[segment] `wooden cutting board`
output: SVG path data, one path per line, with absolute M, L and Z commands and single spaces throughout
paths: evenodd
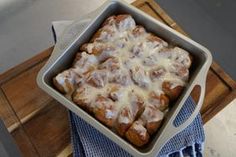
M 36 76 L 41 67 L 42 67 L 50 56 L 53 49 L 52 47 L 19 65 L 0 75 L 0 115 L 9 131 L 14 138 L 24 156 L 55 156 L 59 154 L 65 156 L 71 154 L 71 148 L 67 146 L 70 144 L 69 127 L 67 109 L 54 100 L 37 87 L 36 80 Z M 236 97 L 236 82 L 227 75 L 219 65 L 213 62 L 207 77 L 206 90 L 206 97 L 201 112 L 204 123 L 213 118 L 215 114 L 219 112 Z M 132 4 L 155 18 L 178 31 L 186 35 L 184 31 L 167 15 L 161 7 L 152 0 L 137 0 Z

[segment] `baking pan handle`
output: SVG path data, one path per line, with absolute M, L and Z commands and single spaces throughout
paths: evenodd
M 55 45 L 52 53 L 47 63 L 47 66 L 51 65 L 59 56 L 63 54 L 64 50 L 65 52 L 68 46 L 69 48 L 69 44 L 73 39 L 74 41 L 75 37 L 79 35 L 85 28 L 89 23 L 92 20 L 88 18 L 84 18 L 76 22 L 74 22 L 66 28 L 67 29 L 63 31 L 62 35 L 58 37 L 56 45 Z
M 200 87 L 200 95 L 197 104 L 195 106 L 194 110 L 187 120 L 181 124 L 177 126 L 174 125 L 175 117 L 173 116 L 171 123 L 173 124 L 169 126 L 171 126 L 171 130 L 175 132 L 179 132 L 183 130 L 185 128 L 191 124 L 198 114 L 202 106 L 204 99 L 205 95 L 205 91 L 206 77 L 207 71 L 205 75 L 205 76 L 200 75 L 198 76 L 200 77 L 196 78 L 196 82 L 192 84 L 192 85 L 181 102 L 180 103 L 184 104 L 187 99 L 190 95 L 194 88 L 194 87 L 199 85 Z M 179 104 L 180 108 L 177 113 L 176 115 L 177 117 L 180 111 L 183 106 L 184 105 L 180 105 Z
M 64 30 L 61 36 L 58 37 L 57 42 L 50 57 L 47 62 L 43 68 L 44 69 L 48 69 L 65 51 L 66 53 L 67 48 L 69 48 L 80 35 L 93 20 L 110 4 L 112 4 L 108 1 L 107 0 L 104 4 L 97 9 L 84 16 L 80 17 L 79 19 L 75 19 L 75 21 Z
M 189 89 L 186 93 L 183 98 L 180 102 L 179 106 L 174 112 L 174 116 L 173 116 L 169 119 L 168 123 L 163 131 L 162 130 L 163 134 L 160 135 L 158 144 L 157 142 L 155 148 L 156 150 L 157 148 L 160 152 L 161 149 L 165 144 L 167 142 L 175 135 L 190 125 L 196 117 L 198 115 L 203 103 L 205 94 L 205 87 L 207 72 L 209 68 L 207 67 L 204 68 L 206 69 L 201 71 L 202 75 L 200 75 L 197 77 L 189 88 Z M 183 105 L 187 99 L 190 95 L 195 86 L 196 86 L 199 85 L 201 89 L 200 92 L 200 94 L 198 102 L 196 105 L 194 110 L 187 120 L 178 126 L 175 126 L 174 123 L 176 117 L 180 111 L 183 106 Z

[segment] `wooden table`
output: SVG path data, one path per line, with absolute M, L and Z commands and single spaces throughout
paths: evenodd
M 9 131 L 14 138 L 24 156 L 42 156 L 46 157 L 53 156 L 67 156 L 71 154 L 70 139 L 68 120 L 67 109 L 54 100 L 37 87 L 36 81 L 36 76 L 41 67 L 42 67 L 50 56 L 53 48 L 51 47 L 32 58 L 0 75 L 0 115 Z M 201 112 L 204 123 L 213 118 L 215 114 L 219 112 L 236 97 L 236 82 L 232 79 L 214 62 L 213 63 L 209 72 L 208 71 L 206 94 L 205 100 Z M 152 0 L 137 0 L 132 4 L 135 6 L 178 31 L 186 35 L 182 29 L 167 15 L 161 7 Z

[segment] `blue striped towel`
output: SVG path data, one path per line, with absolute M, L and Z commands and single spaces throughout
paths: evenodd
M 132 156 L 98 131 L 72 112 L 69 112 L 71 128 L 71 134 L 73 149 L 73 156 L 76 157 L 127 157 Z M 190 157 L 203 157 L 203 149 L 205 138 L 201 117 L 200 113 L 188 127 L 168 141 L 157 156 L 158 157 L 181 157 L 185 156 Z M 191 114 L 195 107 L 195 103 L 190 96 L 186 101 L 179 113 L 174 122 L 176 126 L 177 126 L 186 120 Z M 56 42 L 56 37 L 60 35 L 63 29 L 71 23 L 71 21 L 56 21 L 52 23 L 54 38 Z
M 70 111 L 71 134 L 73 147 L 73 153 L 74 157 L 111 157 L 109 156 L 116 157 L 128 157 L 132 156 L 116 144 L 102 134 L 76 115 Z M 168 141 L 157 156 L 162 157 L 166 156 L 169 157 L 180 157 L 184 156 L 193 157 L 202 157 L 203 149 L 203 143 L 205 138 L 203 128 L 202 122 L 200 113 L 193 122 L 185 129 L 181 132 L 176 135 L 170 140 Z M 175 121 L 177 125 L 188 118 L 192 112 L 195 105 L 190 96 L 185 103 L 178 116 Z

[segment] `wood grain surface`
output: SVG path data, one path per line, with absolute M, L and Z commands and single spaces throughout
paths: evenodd
M 67 111 L 63 106 L 54 100 L 50 102 L 49 101 L 48 105 L 39 112 L 32 118 L 25 123 L 24 126 L 26 133 L 30 138 L 30 139 L 37 149 L 39 153 L 39 155 L 43 157 L 48 156 L 55 156 L 70 143 L 69 128 L 68 112 Z
M 14 111 L 5 96 L 5 94 L 1 89 L 0 92 L 0 116 L 8 130 L 9 131 L 11 132 L 12 131 L 20 125 L 19 120 L 18 122 L 18 117 L 16 116 Z
M 40 63 L 36 66 L 34 66 L 26 71 L 16 76 L 2 85 L 2 89 L 6 96 L 10 104 L 12 104 L 13 109 L 15 110 L 17 115 L 23 124 L 28 118 L 29 120 L 29 116 L 33 114 L 42 108 L 46 105 L 53 99 L 50 97 L 37 87 L 36 81 L 36 77 L 38 72 L 45 63 L 46 62 L 41 62 L 43 63 Z
M 24 156 L 42 156 L 46 157 L 55 156 L 68 156 L 68 150 L 71 151 L 70 142 L 67 109 L 54 100 L 40 89 L 36 86 L 36 76 L 41 67 L 42 67 L 50 56 L 53 49 L 53 46 L 34 57 L 19 65 L 0 75 L 0 115 L 9 131 L 13 136 L 21 151 Z M 201 112 L 204 123 L 205 123 L 221 110 L 236 97 L 236 84 L 234 80 L 229 77 L 219 65 L 213 62 L 207 77 L 206 90 L 206 94 L 203 106 Z M 133 3 L 133 5 L 152 16 L 158 20 L 173 28 L 183 34 L 187 35 L 165 12 L 159 5 L 152 0 L 138 0 Z
M 22 156 L 29 157 L 38 157 L 40 156 L 38 151 L 37 150 L 37 149 L 30 139 L 30 136 L 27 135 L 23 127 L 21 126 L 19 127 L 18 127 L 13 131 L 11 133 L 12 136 L 15 140 L 18 147 L 22 154 Z

